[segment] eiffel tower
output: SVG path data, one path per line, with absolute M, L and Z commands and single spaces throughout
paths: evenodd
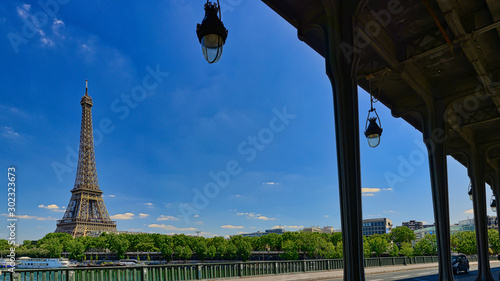
M 57 225 L 56 233 L 68 233 L 74 237 L 89 236 L 97 236 L 103 232 L 116 232 L 116 222 L 111 220 L 102 197 L 102 192 L 99 187 L 96 169 L 94 146 L 91 106 L 93 106 L 92 99 L 88 94 L 88 83 L 86 79 L 86 94 L 81 99 L 82 115 L 79 154 L 76 177 L 74 187 L 71 191 L 72 195 L 69 203 L 62 220 L 58 220 Z

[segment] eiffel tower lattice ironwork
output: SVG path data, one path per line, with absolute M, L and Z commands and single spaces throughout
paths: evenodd
M 82 114 L 79 154 L 76 177 L 74 187 L 71 191 L 72 195 L 68 206 L 62 219 L 58 220 L 56 232 L 68 233 L 74 237 L 87 236 L 96 236 L 103 232 L 116 232 L 116 222 L 111 220 L 102 197 L 102 192 L 99 187 L 96 169 L 93 134 L 92 118 L 91 107 L 93 106 L 92 99 L 88 94 L 88 85 L 86 80 L 86 94 L 81 98 Z

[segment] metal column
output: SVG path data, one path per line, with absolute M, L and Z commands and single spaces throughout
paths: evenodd
M 474 218 L 476 237 L 478 261 L 478 274 L 476 280 L 481 280 L 492 281 L 494 280 L 491 273 L 489 262 L 489 253 L 487 227 L 487 207 L 485 185 L 485 151 L 481 148 L 472 145 L 472 152 L 470 156 L 468 170 L 472 185 L 473 202 Z
M 355 281 L 365 281 L 362 230 L 362 217 L 361 194 L 359 138 L 358 102 L 356 74 L 356 59 L 344 56 L 340 49 L 340 44 L 348 44 L 354 47 L 353 20 L 358 1 L 346 0 L 322 0 L 327 17 L 327 24 L 324 28 L 326 43 L 326 71 L 332 83 L 335 119 L 337 158 L 338 166 L 342 232 L 343 232 L 344 274 L 344 280 Z
M 437 242 L 438 258 L 439 280 L 454 280 L 451 264 L 450 229 L 449 208 L 448 186 L 447 175 L 447 163 L 445 145 L 446 139 L 444 119 L 440 118 L 444 114 L 435 114 L 431 113 L 424 124 L 424 141 L 428 149 L 429 165 L 431 181 L 432 197 L 435 223 Z

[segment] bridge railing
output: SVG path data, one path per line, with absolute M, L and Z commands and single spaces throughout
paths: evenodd
M 128 266 L 84 267 L 53 269 L 17 269 L 13 272 L 4 270 L 0 276 L 0 281 L 156 281 L 165 280 L 169 281 L 180 280 L 196 280 L 268 275 L 335 270 L 343 269 L 343 259 L 322 259 L 317 260 L 277 261 L 242 262 L 177 264 L 144 266 Z M 373 267 L 433 263 L 438 262 L 438 256 L 427 256 L 423 257 L 397 257 L 365 258 L 365 267 Z M 470 257 L 469 261 L 477 261 L 477 257 Z M 497 260 L 497 256 L 491 256 L 489 260 Z

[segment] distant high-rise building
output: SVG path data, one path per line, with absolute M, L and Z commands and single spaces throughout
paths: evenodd
M 362 228 L 363 236 L 368 236 L 376 234 L 382 234 L 389 233 L 392 229 L 393 225 L 391 220 L 387 218 L 379 218 L 375 219 L 371 219 L 363 220 L 362 223 Z
M 409 228 L 413 231 L 418 229 L 422 229 L 424 226 L 423 222 L 419 221 L 411 220 L 407 222 L 402 222 L 402 226 L 405 226 Z
M 81 98 L 82 114 L 79 153 L 76 177 L 74 187 L 71 191 L 72 195 L 68 206 L 62 219 L 57 221 L 57 226 L 56 233 L 68 233 L 74 237 L 89 236 L 97 236 L 103 232 L 116 232 L 116 223 L 110 219 L 109 215 L 103 200 L 102 192 L 99 187 L 97 176 L 94 147 L 93 131 L 91 107 L 93 106 L 92 98 L 88 94 L 88 87 L 86 87 L 86 94 Z

